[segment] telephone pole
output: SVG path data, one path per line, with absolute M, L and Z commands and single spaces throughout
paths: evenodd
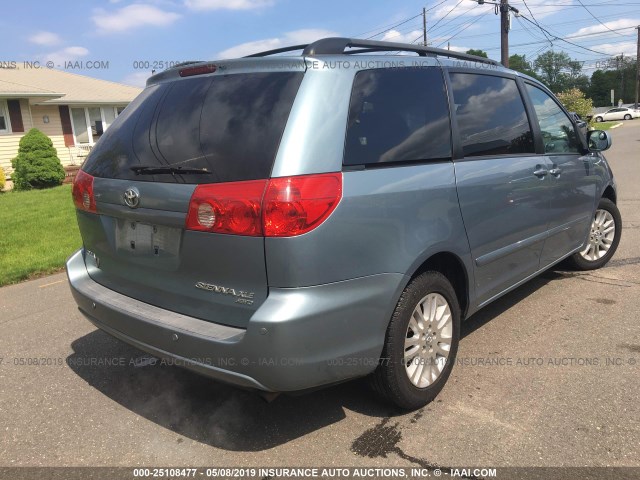
M 640 107 L 639 102 L 640 78 L 640 25 L 636 27 L 638 34 L 637 45 L 636 68 L 636 76 L 635 89 L 636 87 L 635 94 L 635 107 L 638 108 Z
M 427 46 L 427 37 L 426 18 L 426 9 L 427 8 L 423 7 L 423 45 L 426 46 Z
M 501 31 L 501 62 L 505 67 L 509 68 L 509 37 L 508 39 L 509 31 L 509 9 L 508 0 L 500 0 Z
M 513 11 L 517 17 L 520 11 L 516 8 L 509 5 L 508 0 L 501 0 L 498 2 L 482 0 L 474 0 L 480 5 L 489 4 L 494 5 L 496 15 L 500 12 L 500 27 L 501 49 L 501 62 L 505 67 L 509 68 L 509 41 L 508 37 L 510 28 L 510 15 Z

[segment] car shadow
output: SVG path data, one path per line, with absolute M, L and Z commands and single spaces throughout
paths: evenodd
M 560 280 L 567 277 L 567 273 L 560 270 L 548 270 L 537 276 L 516 289 L 491 303 L 464 321 L 461 330 L 461 338 L 463 339 L 486 324 L 494 318 L 505 312 L 553 280 Z
M 138 415 L 176 433 L 202 443 L 232 451 L 260 451 L 276 447 L 343 420 L 346 416 L 345 409 L 381 419 L 408 414 L 382 401 L 367 386 L 365 381 L 361 379 L 299 395 L 281 395 L 271 402 L 265 401 L 259 394 L 223 384 L 175 366 L 162 364 L 143 352 L 122 342 L 98 329 L 72 342 L 73 353 L 67 357 L 67 365 L 83 380 L 109 398 Z M 479 328 L 552 280 L 562 278 L 562 273 L 547 272 L 486 307 L 464 323 L 461 334 L 463 338 Z
M 281 395 L 269 402 L 256 392 L 248 391 L 224 384 L 181 368 L 165 364 L 141 351 L 114 338 L 100 330 L 96 330 L 72 342 L 73 353 L 67 357 L 67 365 L 88 384 L 127 409 L 165 428 L 202 443 L 232 451 L 260 451 L 278 446 L 340 421 L 346 417 L 345 408 L 355 410 L 372 417 L 389 417 L 399 412 L 380 401 L 361 379 L 299 395 Z

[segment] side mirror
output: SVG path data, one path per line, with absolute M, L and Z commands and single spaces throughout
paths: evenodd
M 592 130 L 594 131 L 589 131 L 587 135 L 588 147 L 590 151 L 597 152 L 604 151 L 610 148 L 612 144 L 612 140 L 610 135 L 606 131 L 598 130 Z

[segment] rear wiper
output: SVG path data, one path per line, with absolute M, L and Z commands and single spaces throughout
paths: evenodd
M 167 174 L 210 174 L 213 173 L 207 170 L 208 169 L 175 167 L 167 166 L 135 166 L 130 168 L 136 175 L 144 175 Z

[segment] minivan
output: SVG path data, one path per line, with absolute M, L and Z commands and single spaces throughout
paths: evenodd
M 422 46 L 343 38 L 326 38 L 307 45 L 296 45 L 237 59 L 182 64 L 150 77 L 144 90 L 102 135 L 74 180 L 73 195 L 84 246 L 67 261 L 71 289 L 81 312 L 100 329 L 144 351 L 210 377 L 245 388 L 275 393 L 304 391 L 366 376 L 376 391 L 403 409 L 418 409 L 438 395 L 454 367 L 462 320 L 560 261 L 582 271 L 603 267 L 617 250 L 622 228 L 613 174 L 602 152 L 612 144 L 604 131 L 581 132 L 568 112 L 542 83 L 488 59 Z

